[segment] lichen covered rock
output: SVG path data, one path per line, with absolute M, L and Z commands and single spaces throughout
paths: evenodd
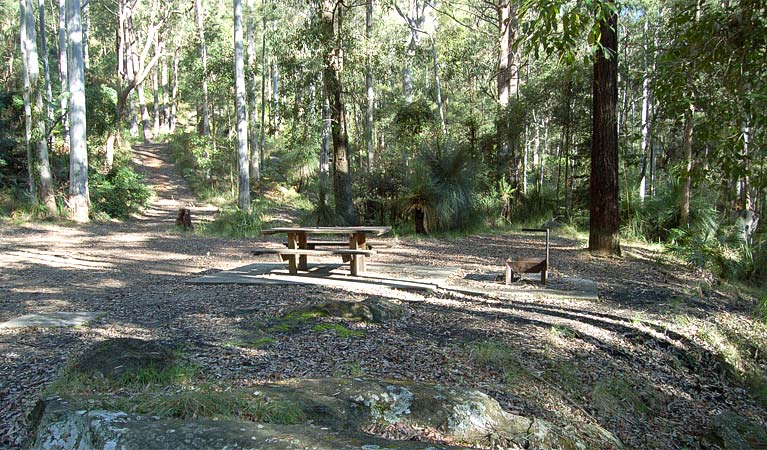
M 98 410 L 87 411 L 70 409 L 69 405 L 59 399 L 49 399 L 44 402 L 41 420 L 31 450 L 150 450 L 154 449 L 171 450 L 259 449 L 280 450 L 349 450 L 354 449 L 377 450 L 394 449 L 417 450 L 459 450 L 459 447 L 418 442 L 394 441 L 354 432 L 339 432 L 310 424 L 298 425 L 281 425 L 234 421 L 201 419 L 183 420 Z

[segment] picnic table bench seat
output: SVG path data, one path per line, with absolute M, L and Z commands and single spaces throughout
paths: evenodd
M 349 247 L 349 241 L 329 240 L 312 240 L 305 243 L 306 249 L 314 249 L 317 247 Z M 366 250 L 370 250 L 374 248 L 390 248 L 391 245 L 381 241 L 365 241 Z M 288 248 L 290 244 L 287 242 L 282 243 Z
M 366 271 L 366 258 L 376 253 L 367 242 L 367 235 L 374 235 L 379 236 L 390 231 L 391 227 L 365 226 L 342 226 L 340 227 L 278 227 L 262 231 L 262 235 L 287 234 L 287 249 L 255 249 L 252 254 L 276 254 L 288 263 L 288 270 L 291 275 L 296 275 L 299 270 L 304 271 L 308 270 L 307 260 L 309 256 L 341 255 L 344 262 L 350 262 L 350 272 L 353 277 Z M 347 236 L 347 240 L 329 241 L 319 240 L 309 241 L 308 235 L 340 235 Z M 319 249 L 318 247 L 332 247 Z M 347 247 L 345 248 L 331 248 L 333 247 Z
M 277 255 L 284 261 L 291 262 L 291 258 L 297 256 L 317 256 L 340 255 L 344 263 L 350 263 L 350 271 L 353 276 L 357 276 L 359 269 L 365 270 L 364 266 L 360 267 L 355 263 L 357 256 L 371 256 L 377 254 L 376 250 L 354 249 L 345 248 L 339 249 L 317 249 L 307 248 L 301 249 L 297 248 L 293 249 L 289 248 L 284 249 L 278 248 L 262 248 L 251 251 L 253 255 L 273 254 Z M 307 270 L 306 261 L 299 261 L 297 268 L 289 264 L 289 273 L 296 274 L 298 269 Z

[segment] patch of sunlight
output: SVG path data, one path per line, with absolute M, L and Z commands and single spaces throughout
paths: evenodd
M 29 263 L 26 265 L 44 265 L 49 267 L 70 269 L 96 269 L 105 270 L 113 269 L 113 264 L 100 260 L 92 260 L 86 259 L 76 256 L 67 256 L 39 250 L 34 251 L 11 251 L 5 254 L 9 255 L 12 262 L 23 263 Z

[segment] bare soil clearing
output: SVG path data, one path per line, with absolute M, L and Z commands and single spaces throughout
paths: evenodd
M 495 398 L 511 413 L 538 416 L 563 426 L 598 422 L 632 448 L 705 448 L 709 420 L 722 411 L 733 411 L 767 427 L 765 407 L 751 397 L 741 384 L 734 382 L 700 330 L 702 322 L 726 324 L 736 334 L 752 328 L 751 304 L 703 283 L 702 275 L 660 263 L 657 256 L 642 248 L 627 248 L 624 259 L 592 259 L 576 240 L 552 236 L 550 280 L 580 276 L 598 282 L 600 302 L 525 298 L 511 300 L 440 292 L 424 294 L 391 290 L 347 291 L 315 286 L 190 285 L 185 282 L 194 277 L 271 258 L 250 256 L 251 248 L 278 241 L 278 237 L 243 240 L 206 237 L 178 232 L 173 226 L 176 208 L 193 206 L 193 217 L 205 217 L 213 209 L 198 206 L 167 161 L 166 148 L 156 144 L 135 149 L 150 183 L 154 184 L 158 197 L 145 215 L 124 223 L 98 223 L 80 226 L 49 224 L 3 225 L 0 231 L 0 322 L 30 313 L 92 311 L 103 314 L 89 326 L 76 328 L 0 329 L 0 448 L 20 448 L 26 438 L 26 415 L 48 383 L 61 371 L 69 359 L 96 341 L 111 337 L 155 339 L 184 349 L 184 353 L 214 381 L 245 387 L 287 378 L 367 375 L 371 377 L 430 382 L 480 389 Z M 472 280 L 491 271 L 502 273 L 503 263 L 513 250 L 520 257 L 540 254 L 538 239 L 521 235 L 498 235 L 450 239 L 402 239 L 394 248 L 376 255 L 375 262 L 407 265 L 418 254 L 419 264 L 461 267 L 454 280 Z M 360 301 L 373 297 L 401 300 L 407 312 L 402 318 L 378 325 L 333 318 L 319 319 L 328 326 L 298 328 L 289 333 L 277 332 L 265 346 L 242 346 L 242 336 L 270 319 L 300 307 L 335 300 Z M 358 333 L 342 335 L 334 324 Z

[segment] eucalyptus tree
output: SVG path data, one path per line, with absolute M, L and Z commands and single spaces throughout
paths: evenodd
M 32 0 L 20 0 L 20 6 L 21 34 L 20 32 L 24 86 L 24 101 L 29 178 L 31 192 L 38 195 L 42 203 L 49 212 L 53 214 L 57 211 L 53 190 L 48 151 L 46 116 L 47 109 L 43 100 L 40 76 L 39 58 L 35 28 L 34 7 Z M 34 96 L 34 109 L 31 103 Z M 39 181 L 39 190 L 35 187 Z M 35 152 L 30 149 L 34 146 Z M 44 23 L 40 27 L 44 29 Z
M 88 162 L 86 131 L 85 73 L 83 58 L 83 38 L 81 22 L 81 6 L 79 0 L 67 0 L 68 68 L 69 94 L 70 134 L 69 192 L 67 203 L 73 219 L 79 222 L 87 222 L 89 217 Z
M 198 133 L 201 135 L 207 135 L 210 129 L 210 110 L 208 96 L 208 87 L 207 48 L 204 24 L 204 13 L 202 0 L 195 0 L 194 4 L 195 14 L 200 50 L 200 55 L 202 67 L 201 89 L 203 98 L 198 110 L 202 117 L 198 117 Z
M 247 212 L 250 208 L 250 188 L 248 155 L 249 151 L 248 141 L 247 105 L 245 80 L 243 38 L 242 7 L 242 0 L 233 0 L 234 24 L 234 45 L 235 89 L 237 144 L 238 190 L 238 207 Z
M 250 149 L 249 153 L 250 163 L 249 173 L 251 182 L 258 183 L 260 180 L 260 172 L 259 149 L 257 117 L 257 84 L 256 63 L 257 51 L 255 43 L 255 37 L 254 0 L 248 0 L 247 44 L 248 45 L 247 58 L 248 97 L 249 105 L 248 117 L 249 123 L 249 133 L 248 141 L 250 145 Z
M 343 47 L 341 43 L 344 4 L 342 0 L 321 0 L 320 7 L 320 15 L 318 23 L 320 41 L 324 48 L 323 55 L 324 60 L 323 79 L 326 97 L 330 102 L 331 131 L 333 146 L 333 188 L 335 200 L 336 217 L 347 224 L 352 224 L 356 222 L 356 214 L 354 209 L 352 193 L 352 180 L 349 164 L 349 143 L 346 128 L 346 115 L 342 95 L 343 89 L 342 80 L 344 56 Z
M 617 107 L 618 97 L 617 79 L 618 57 L 618 42 L 617 33 L 619 5 L 613 0 L 599 0 L 583 6 L 562 1 L 552 4 L 547 0 L 524 0 L 522 11 L 526 16 L 530 32 L 531 50 L 536 53 L 541 46 L 548 53 L 560 52 L 566 60 L 574 60 L 576 48 L 586 33 L 593 46 L 591 55 L 593 67 L 592 96 L 593 102 L 591 157 L 589 222 L 590 222 L 589 251 L 600 254 L 620 254 L 619 226 L 620 222 L 619 207 L 618 157 Z
M 365 9 L 365 81 L 366 105 L 364 129 L 365 145 L 367 153 L 367 167 L 368 171 L 372 170 L 374 163 L 373 125 L 375 109 L 375 92 L 373 84 L 372 53 L 373 23 L 373 0 L 366 0 Z

